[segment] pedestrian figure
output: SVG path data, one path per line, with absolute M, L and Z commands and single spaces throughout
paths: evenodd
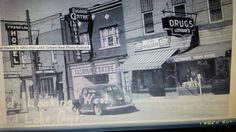
M 200 96 L 202 93 L 202 88 L 201 84 L 202 74 L 201 76 L 200 71 L 197 75 L 198 84 L 199 88 Z

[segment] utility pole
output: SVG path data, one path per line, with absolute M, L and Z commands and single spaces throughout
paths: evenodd
M 30 51 L 31 62 L 32 74 L 33 85 L 34 95 L 34 106 L 38 111 L 38 94 L 37 81 L 36 72 L 35 72 L 37 68 L 37 64 L 35 62 L 34 57 L 36 60 L 36 57 L 34 53 L 36 51 Z M 29 10 L 26 10 L 26 18 L 28 29 L 29 45 L 33 45 L 32 36 L 31 28 L 31 24 L 29 14 Z

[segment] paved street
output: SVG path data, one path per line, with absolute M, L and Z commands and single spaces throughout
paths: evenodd
M 100 124 L 107 123 L 121 122 L 144 121 L 160 121 L 164 120 L 166 121 L 170 120 L 183 119 L 192 119 L 212 117 L 219 117 L 226 116 L 228 111 L 228 95 L 217 95 L 207 94 L 200 96 L 183 96 L 161 97 L 147 97 L 143 99 L 138 99 L 134 100 L 136 106 L 138 110 L 133 112 L 124 112 L 120 111 L 113 113 L 108 113 L 102 116 L 98 116 L 91 114 L 87 114 L 79 115 L 71 112 L 70 106 L 58 108 L 53 107 L 46 109 L 42 109 L 38 112 L 39 111 L 32 111 L 28 113 L 15 115 L 9 115 L 8 118 L 9 124 L 11 127 L 16 126 L 28 126 L 41 125 L 46 126 L 52 124 L 69 124 L 78 126 L 79 125 L 84 125 L 87 123 L 102 123 Z

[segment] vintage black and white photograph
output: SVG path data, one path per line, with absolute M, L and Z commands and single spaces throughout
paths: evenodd
M 147 122 L 158 122 L 176 120 L 204 119 L 211 118 L 227 117 L 229 113 L 230 75 L 231 63 L 232 27 L 233 11 L 232 0 L 0 0 L 1 38 L 1 46 L 14 46 L 29 45 L 34 46 L 52 45 L 56 46 L 65 45 L 89 45 L 89 50 L 56 50 L 40 49 L 32 50 L 24 49 L 19 51 L 15 50 L 2 51 L 4 92 L 5 106 L 5 115 L 7 122 L 3 127 L 58 126 L 70 126 L 117 125 Z

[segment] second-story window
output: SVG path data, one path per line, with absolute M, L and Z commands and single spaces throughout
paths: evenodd
M 223 19 L 222 9 L 221 4 L 221 0 L 208 0 L 209 11 L 210 19 L 211 22 L 219 21 Z
M 186 15 L 185 12 L 185 4 L 184 3 L 182 4 L 175 5 L 173 6 L 174 8 L 175 16 L 185 16 Z
M 87 33 L 82 33 L 78 36 L 80 36 L 80 44 L 83 45 L 90 45 L 90 41 L 89 34 Z M 88 51 L 82 51 L 82 53 L 88 53 Z
M 101 45 L 101 49 L 111 48 L 115 47 L 120 46 L 119 39 L 119 33 L 118 28 L 117 26 L 113 26 L 111 27 L 100 29 L 100 37 Z
M 154 28 L 153 13 L 153 1 L 151 0 L 140 0 L 141 10 L 141 11 L 143 15 L 144 32 L 146 34 L 154 33 Z

